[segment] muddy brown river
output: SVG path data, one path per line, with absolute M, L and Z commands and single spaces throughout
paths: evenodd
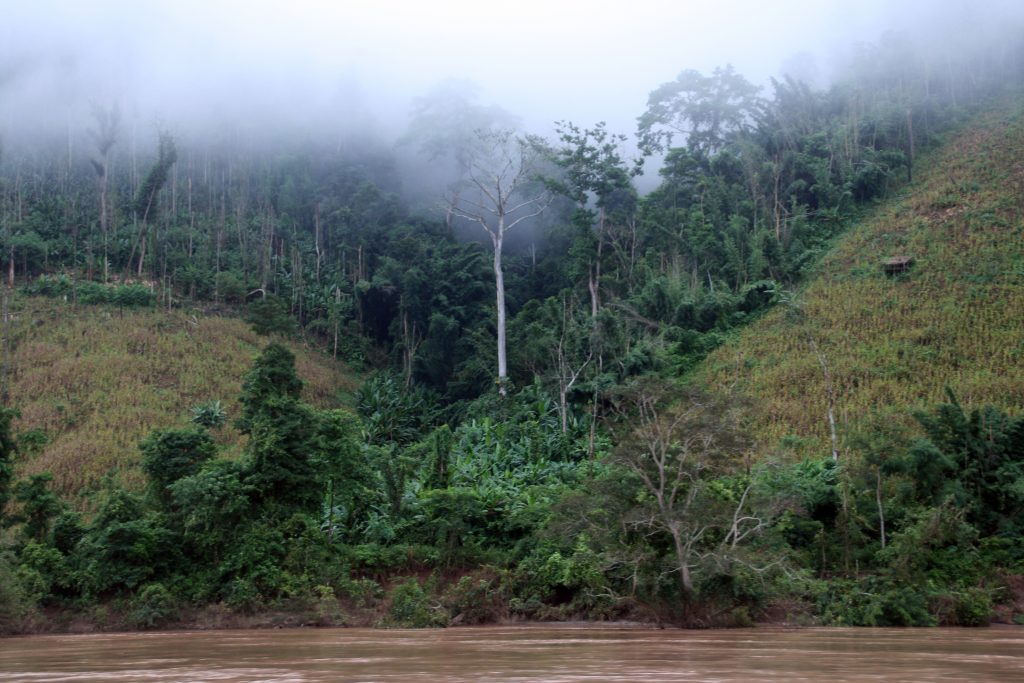
M 517 626 L 414 631 L 405 630 L 323 629 L 149 633 L 49 636 L 0 639 L 0 681 L 34 683 L 64 681 L 230 682 L 483 681 L 622 681 L 795 682 L 800 681 L 971 682 L 975 683 L 1024 681 L 1024 627 L 997 627 L 985 629 L 756 629 L 701 632 L 639 628 Z

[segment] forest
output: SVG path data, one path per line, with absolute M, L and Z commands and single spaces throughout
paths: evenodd
M 834 84 L 819 89 L 789 75 L 757 87 L 728 64 L 705 74 L 689 69 L 652 90 L 632 132 L 613 131 L 605 123 L 561 121 L 549 139 L 517 129 L 513 114 L 479 103 L 471 87 L 450 81 L 419 97 L 398 145 L 331 145 L 295 134 L 261 140 L 130 126 L 117 103 L 96 103 L 86 126 L 48 137 L 0 140 L 0 251 L 5 273 L 3 399 L 0 415 L 0 632 L 64 629 L 76 619 L 102 626 L 140 629 L 275 612 L 286 623 L 423 627 L 515 620 L 636 620 L 696 627 L 749 625 L 761 621 L 837 625 L 978 625 L 1024 618 L 1024 420 L 1019 405 L 983 405 L 959 396 L 955 376 L 940 380 L 941 400 L 897 405 L 906 422 L 845 418 L 836 411 L 828 354 L 812 331 L 799 337 L 828 388 L 813 418 L 826 438 L 804 443 L 797 457 L 758 436 L 750 417 L 771 398 L 707 379 L 706 359 L 773 311 L 803 324 L 800 292 L 844 234 L 889 203 L 946 174 L 937 154 L 982 113 L 996 109 L 1019 132 L 1024 43 L 984 46 L 956 54 L 921 53 L 903 36 L 891 33 L 857 49 Z M 115 470 L 85 495 L 59 487 L 50 473 L 26 471 L 48 437 L 9 400 L 10 318 L 39 297 L 108 318 L 139 309 L 244 318 L 265 341 L 234 395 L 196 405 L 173 427 L 155 429 L 138 444 L 139 487 Z M 326 408 L 306 402 L 290 343 L 299 342 L 360 375 L 360 388 Z M 1007 179 L 1004 236 L 1020 241 L 1021 203 Z M 432 180 L 428 191 L 408 191 L 409 158 Z

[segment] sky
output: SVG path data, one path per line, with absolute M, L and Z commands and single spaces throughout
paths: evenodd
M 705 72 L 729 62 L 753 82 L 764 83 L 800 53 L 811 54 L 822 78 L 853 42 L 874 41 L 886 29 L 903 29 L 938 18 L 969 29 L 978 18 L 1024 5 L 1006 0 L 863 0 L 840 2 L 829 0 L 618 0 L 519 0 L 515 2 L 436 0 L 295 0 L 276 2 L 257 0 L 0 0 L 0 133 L 52 118 L 60 122 L 96 103 L 119 101 L 129 114 L 172 128 L 237 120 L 270 125 L 370 127 L 382 136 L 393 135 L 403 127 L 412 99 L 446 78 L 467 79 L 479 84 L 481 104 L 496 104 L 520 116 L 527 128 L 547 135 L 556 119 L 587 125 L 606 120 L 612 130 L 631 133 L 649 92 L 687 67 Z

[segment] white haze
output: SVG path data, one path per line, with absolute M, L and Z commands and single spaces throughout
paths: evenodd
M 729 63 L 750 80 L 763 84 L 789 66 L 822 84 L 853 43 L 875 41 L 886 30 L 921 31 L 922 25 L 971 41 L 999 28 L 1003 17 L 1021 18 L 1024 2 L 940 0 L 777 0 L 664 1 L 650 0 L 523 0 L 516 2 L 393 0 L 280 1 L 0 0 L 0 137 L 10 145 L 30 139 L 31 133 L 62 131 L 70 137 L 90 126 L 92 106 L 116 103 L 141 139 L 154 139 L 158 125 L 182 136 L 229 130 L 244 141 L 296 133 L 312 141 L 336 146 L 353 139 L 391 144 L 404 130 L 412 101 L 445 79 L 466 79 L 479 85 L 481 104 L 497 105 L 517 115 L 527 129 L 550 136 L 554 120 L 569 120 L 585 126 L 605 120 L 613 131 L 632 133 L 650 91 L 688 67 L 704 72 Z

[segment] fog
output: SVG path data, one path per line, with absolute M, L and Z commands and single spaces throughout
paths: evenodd
M 467 79 L 479 84 L 481 100 L 516 113 L 530 130 L 549 134 L 553 121 L 566 119 L 586 124 L 605 119 L 612 129 L 630 133 L 649 92 L 687 67 L 704 71 L 730 62 L 751 81 L 762 83 L 788 65 L 801 64 L 802 76 L 824 80 L 852 44 L 876 39 L 885 30 L 918 29 L 923 22 L 956 27 L 959 35 L 983 33 L 1008 12 L 1020 17 L 1020 3 L 864 0 L 855 3 L 814 0 L 697 2 L 637 0 L 630 2 L 409 2 L 197 2 L 7 0 L 0 35 L 0 124 L 7 133 L 85 113 L 91 102 L 119 101 L 131 115 L 172 126 L 237 123 L 342 129 L 368 126 L 381 136 L 393 136 L 404 124 L 411 99 L 445 78 Z

